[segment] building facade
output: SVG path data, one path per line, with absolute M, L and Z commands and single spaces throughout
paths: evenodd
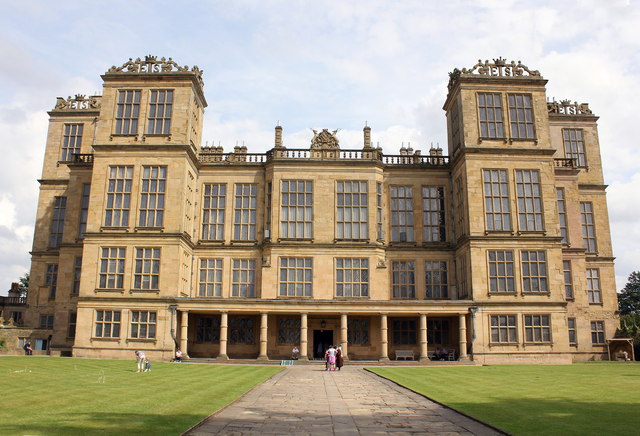
M 274 147 L 265 153 L 251 153 L 243 146 L 227 152 L 218 147 L 201 147 L 202 120 L 206 103 L 201 70 L 149 56 L 106 71 L 102 96 L 58 98 L 50 118 L 32 256 L 31 282 L 25 319 L 52 354 L 107 358 L 130 358 L 138 348 L 154 359 L 170 359 L 178 346 L 192 358 L 281 360 L 297 345 L 303 359 L 312 358 L 328 345 L 341 342 L 349 359 L 385 361 L 407 353 L 426 361 L 437 347 L 447 348 L 454 358 L 485 363 L 516 362 L 558 363 L 603 358 L 617 326 L 617 303 L 611 242 L 596 120 L 587 104 L 547 101 L 543 76 L 521 64 L 499 59 L 450 73 L 449 90 L 444 106 L 448 129 L 448 156 L 434 148 L 425 153 L 403 147 L 398 155 L 386 155 L 371 145 L 371 128 L 364 127 L 362 149 L 341 149 L 335 131 L 315 131 L 310 144 L 284 147 L 281 126 L 276 126 Z

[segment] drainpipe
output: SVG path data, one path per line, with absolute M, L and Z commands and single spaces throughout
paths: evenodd
M 175 304 L 169 305 L 169 307 L 171 315 L 171 326 L 170 333 L 175 345 L 174 352 L 178 347 L 179 349 L 178 344 L 175 334 L 175 321 L 176 311 L 178 306 Z
M 478 307 L 473 306 L 475 307 L 470 307 L 469 310 L 471 314 L 471 325 L 472 329 L 471 348 L 472 352 L 470 353 L 473 359 L 473 350 L 474 342 L 476 338 L 476 333 L 475 322 L 476 312 L 478 311 Z

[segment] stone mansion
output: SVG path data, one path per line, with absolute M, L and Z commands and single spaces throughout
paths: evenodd
M 304 359 L 311 359 L 330 344 L 341 343 L 347 359 L 387 361 L 407 354 L 425 362 L 437 347 L 448 349 L 452 358 L 487 363 L 559 363 L 602 358 L 618 324 L 613 258 L 596 120 L 588 104 L 548 101 L 542 75 L 519 62 L 487 61 L 450 73 L 445 110 L 449 151 L 401 148 L 398 155 L 387 155 L 371 144 L 371 127 L 364 127 L 361 149 L 341 149 L 335 130 L 321 129 L 305 144 L 283 144 L 281 126 L 276 126 L 274 146 L 265 153 L 202 146 L 202 122 L 206 105 L 202 70 L 178 65 L 174 60 L 149 56 L 114 66 L 102 75 L 103 95 L 59 98 L 51 112 L 40 190 L 25 324 L 34 329 L 31 338 L 38 352 L 83 357 L 132 359 L 134 349 L 143 349 L 152 360 L 170 359 L 178 347 L 191 358 L 268 360 L 288 358 L 295 345 Z

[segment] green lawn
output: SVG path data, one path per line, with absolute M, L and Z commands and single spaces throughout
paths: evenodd
M 0 435 L 173 435 L 179 434 L 213 412 L 225 406 L 253 387 L 279 371 L 280 367 L 202 365 L 154 362 L 150 373 L 135 373 L 135 361 L 97 360 L 27 356 L 21 357 L 0 357 Z
M 398 383 L 437 401 L 515 435 L 640 435 L 640 364 L 576 364 L 563 366 L 532 365 L 523 366 L 445 367 L 368 368 L 373 372 Z

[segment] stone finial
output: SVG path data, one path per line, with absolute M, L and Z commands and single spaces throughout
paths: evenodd
M 363 129 L 364 137 L 364 149 L 371 149 L 371 129 L 369 126 L 365 125 Z
M 283 148 L 282 137 L 282 128 L 283 127 L 278 124 L 275 128 L 275 148 Z

